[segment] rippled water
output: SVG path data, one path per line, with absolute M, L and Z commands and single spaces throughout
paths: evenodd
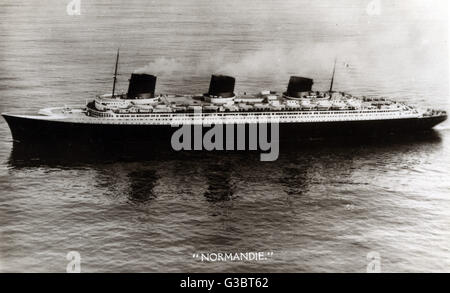
M 382 271 L 450 271 L 450 133 L 447 122 L 431 134 L 372 140 L 330 140 L 282 145 L 277 162 L 261 163 L 256 153 L 172 153 L 166 150 L 107 147 L 100 149 L 39 148 L 14 146 L 6 124 L 2 119 L 0 128 L 0 271 L 39 271 L 66 272 L 66 253 L 76 249 L 82 256 L 82 271 L 225 272 L 263 271 L 272 272 L 365 272 L 370 251 L 380 253 Z M 128 75 L 136 69 L 158 74 L 157 92 L 206 92 L 210 74 L 214 72 L 236 75 L 238 92 L 266 89 L 283 90 L 291 73 L 314 77 L 316 89 L 327 89 L 334 59 L 338 58 L 335 88 L 362 95 L 391 96 L 414 105 L 449 109 L 448 38 L 447 1 L 381 1 L 380 15 L 368 15 L 365 1 L 247 1 L 125 1 L 81 1 L 82 15 L 69 17 L 65 12 L 68 1 L 6 1 L 0 3 L 0 111 L 26 111 L 54 105 L 82 104 L 96 93 L 110 92 L 115 50 L 121 49 L 119 88 L 126 90 Z M 273 256 L 262 262 L 202 263 L 191 256 L 197 252 L 243 252 L 247 251 L 273 251 Z

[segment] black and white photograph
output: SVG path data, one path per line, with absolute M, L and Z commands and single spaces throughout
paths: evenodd
M 450 123 L 447 119 L 450 102 L 449 2 L 445 0 L 75 0 L 2 0 L 0 4 L 0 245 L 0 273 L 187 273 L 174 286 L 209 291 L 233 287 L 267 288 L 272 285 L 271 273 L 449 273 L 450 265 Z M 197 281 L 196 274 L 269 274 L 263 278 L 228 278 Z

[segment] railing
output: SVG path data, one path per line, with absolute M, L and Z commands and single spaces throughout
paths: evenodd
M 420 116 L 416 110 L 367 110 L 325 111 L 304 111 L 262 112 L 223 112 L 207 113 L 203 112 L 197 113 L 149 113 L 117 114 L 110 112 L 102 112 L 89 109 L 90 116 L 94 118 L 90 122 L 124 124 L 197 124 L 238 123 L 254 123 L 263 122 L 270 123 L 278 122 L 282 123 L 297 122 L 322 122 L 345 121 L 388 119 L 417 118 Z M 97 119 L 99 117 L 105 119 Z

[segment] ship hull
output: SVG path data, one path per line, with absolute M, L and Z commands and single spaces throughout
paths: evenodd
M 14 141 L 26 143 L 66 142 L 75 143 L 96 143 L 117 142 L 121 143 L 144 142 L 170 145 L 172 135 L 179 128 L 168 125 L 135 125 L 113 124 L 98 124 L 78 123 L 30 118 L 21 116 L 2 114 L 10 128 Z M 382 120 L 374 120 L 330 122 L 279 123 L 279 141 L 287 141 L 291 140 L 341 136 L 362 137 L 390 134 L 419 132 L 428 130 L 447 119 L 447 115 L 413 118 Z M 202 133 L 208 132 L 208 128 L 204 127 Z M 249 133 L 247 125 L 246 133 Z

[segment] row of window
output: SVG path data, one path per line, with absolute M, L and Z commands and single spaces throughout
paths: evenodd
M 326 116 L 332 115 L 336 115 L 336 117 L 348 117 L 352 115 L 359 114 L 369 114 L 367 113 L 378 115 L 382 114 L 383 115 L 391 114 L 402 113 L 394 110 L 383 110 L 381 111 L 364 111 L 352 112 L 348 111 L 342 112 L 304 112 L 288 113 L 284 112 L 260 113 L 230 113 L 226 114 L 220 113 L 207 114 L 209 113 L 187 114 L 119 114 L 114 116 L 109 113 L 93 112 L 93 116 L 100 117 L 112 117 L 129 118 L 133 118 L 140 117 L 138 118 L 151 117 L 168 117 L 172 118 L 179 117 L 209 117 L 244 116 L 268 116 L 291 117 L 295 117 L 307 115 Z
M 359 117 L 350 115 L 334 116 L 322 116 L 318 115 L 318 116 L 304 120 L 305 121 L 311 121 L 318 120 L 322 119 L 329 120 L 333 118 L 343 118 L 343 117 L 356 119 Z M 177 120 L 170 120 L 162 118 L 155 118 L 148 122 L 160 121 L 161 122 L 177 122 Z M 279 118 L 286 119 L 295 119 L 293 120 L 300 118 L 297 116 L 294 115 L 290 116 L 282 116 Z M 146 121 L 145 119 L 139 118 L 130 118 L 126 120 L 129 121 Z M 215 120 L 213 119 L 208 120 L 204 122 L 209 122 L 213 123 Z M 183 123 L 183 120 L 179 120 L 180 123 Z M 256 121 L 256 117 L 252 119 L 247 120 L 251 120 L 255 119 Z M 269 122 L 272 119 L 268 119 Z
M 221 117 L 226 116 L 269 116 L 269 115 L 274 116 L 281 116 L 287 113 L 241 113 L 233 115 L 235 113 L 223 114 L 199 114 L 196 115 L 190 114 L 140 114 L 136 115 L 132 114 L 125 114 L 121 115 L 121 114 L 114 116 L 124 118 L 132 117 L 130 118 L 137 117 L 193 117 L 200 116 L 204 117 L 213 116 L 217 116 Z M 295 113 L 296 116 L 301 115 L 329 115 L 333 114 L 334 115 L 343 116 L 343 114 L 352 114 L 352 115 L 364 113 L 378 114 L 383 113 L 397 113 L 397 111 L 376 111 L 378 112 L 370 111 L 363 111 L 359 112 L 331 112 L 323 113 L 313 112 Z M 114 117 L 109 114 L 100 113 L 96 113 L 97 116 L 104 117 Z

